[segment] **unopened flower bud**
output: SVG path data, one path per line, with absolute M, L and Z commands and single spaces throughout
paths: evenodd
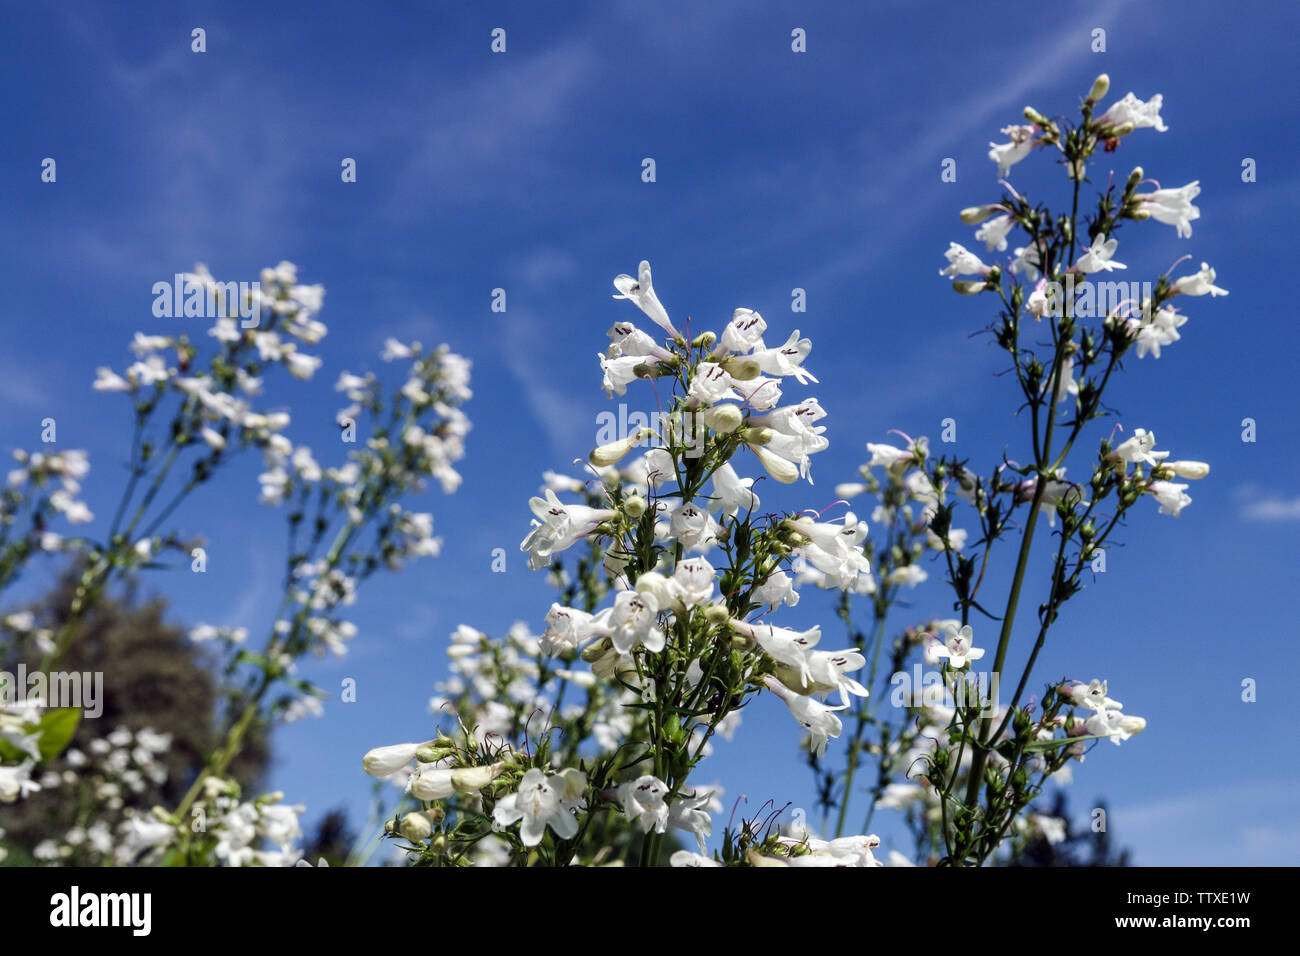
M 601 638 L 601 639 L 583 649 L 580 655 L 581 659 L 588 664 L 592 664 L 604 657 L 611 645 L 608 638 Z
M 960 218 L 963 223 L 970 225 L 977 224 L 983 222 L 995 213 L 1002 211 L 999 207 L 993 204 L 987 204 L 985 205 L 969 207 L 962 210 L 960 214 Z
M 956 292 L 963 295 L 972 295 L 977 294 L 985 290 L 987 286 L 986 282 L 982 280 L 959 280 L 953 281 L 953 287 Z
M 692 347 L 697 348 L 711 348 L 717 340 L 716 334 L 711 331 L 706 331 L 697 336 L 691 343 Z
M 770 428 L 762 427 L 747 429 L 743 437 L 744 442 L 751 446 L 760 446 L 765 445 L 770 442 L 773 436 L 773 432 Z
M 1107 74 L 1102 73 L 1095 79 L 1087 99 L 1089 103 L 1094 103 L 1106 95 L 1109 88 L 1109 78 Z
M 788 484 L 797 481 L 799 477 L 799 467 L 792 462 L 775 454 L 760 446 L 750 446 L 769 474 L 777 481 Z
M 729 612 L 725 606 L 717 604 L 707 606 L 703 613 L 704 618 L 709 624 L 717 626 L 726 622 L 729 618 Z
M 402 817 L 400 825 L 400 833 L 404 838 L 413 843 L 420 843 L 427 839 L 432 833 L 432 825 L 427 817 L 422 812 L 409 812 Z
M 1044 127 L 1049 126 L 1049 120 L 1031 106 L 1025 106 L 1023 113 L 1024 117 L 1031 123 Z
M 1126 136 L 1132 133 L 1136 127 L 1132 122 L 1127 122 L 1118 127 L 1115 127 L 1112 131 L 1112 135 L 1117 138 Z
M 592 464 L 601 467 L 612 465 L 619 461 L 635 446 L 653 434 L 649 428 L 639 428 L 626 438 L 599 446 L 590 453 L 589 459 Z
M 476 792 L 491 783 L 501 772 L 504 766 L 504 762 L 498 762 L 493 764 L 454 770 L 451 776 L 451 783 L 455 790 L 462 793 Z
M 410 789 L 411 794 L 422 801 L 433 801 L 445 799 L 453 795 L 457 791 L 452 781 L 453 770 L 445 768 L 430 768 L 421 771 L 412 778 Z
M 1199 479 L 1208 475 L 1210 468 L 1209 463 L 1191 460 L 1181 461 L 1163 462 L 1164 467 L 1171 469 L 1178 477 L 1189 479 Z
M 714 406 L 699 413 L 698 417 L 706 426 L 721 434 L 727 434 L 736 430 L 743 421 L 743 415 L 736 405 L 728 403 Z
M 1135 189 L 1144 177 L 1144 171 L 1141 166 L 1137 166 L 1131 171 L 1126 184 L 1126 190 L 1130 192 Z
M 630 517 L 634 519 L 640 518 L 645 512 L 647 507 L 647 502 L 640 495 L 634 494 L 627 497 L 623 503 L 623 511 Z
M 412 760 L 422 745 L 418 743 L 407 743 L 371 749 L 363 758 L 363 767 L 366 773 L 372 776 L 381 778 L 389 776 L 402 768 Z
M 1122 715 L 1119 720 L 1119 725 L 1124 732 L 1130 734 L 1137 734 L 1143 731 L 1146 727 L 1146 723 L 1145 719 L 1139 716 L 1131 715 Z
M 744 381 L 751 380 L 759 376 L 761 369 L 757 361 L 751 358 L 734 358 L 725 360 L 721 363 L 730 376 L 737 381 Z

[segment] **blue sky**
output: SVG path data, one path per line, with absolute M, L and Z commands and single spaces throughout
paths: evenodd
M 78 2 L 45 8 L 6 2 L 1 64 L 7 134 L 0 145 L 6 302 L 0 360 L 0 448 L 36 446 L 42 417 L 56 417 L 61 445 L 90 450 L 89 504 L 105 519 L 122 486 L 129 407 L 90 390 L 96 365 L 124 366 L 133 331 L 168 332 L 187 320 L 151 318 L 152 284 L 204 261 L 219 279 L 247 279 L 284 258 L 326 288 L 324 368 L 315 383 L 283 392 L 295 411 L 295 439 L 327 454 L 338 371 L 374 368 L 385 336 L 448 343 L 474 361 L 473 431 L 458 495 L 428 494 L 445 555 L 368 586 L 355 611 L 361 631 L 347 660 L 310 663 L 303 672 L 329 687 L 355 676 L 360 699 L 278 733 L 273 783 L 317 812 L 344 803 L 360 817 L 368 792 L 358 759 L 369 746 L 421 737 L 449 633 L 462 621 L 494 634 L 521 618 L 539 629 L 551 594 L 516 555 L 540 475 L 588 451 L 605 401 L 594 358 L 612 321 L 636 316 L 611 298 L 610 278 L 648 258 L 669 313 L 719 329 L 737 305 L 763 311 L 774 338 L 797 326 L 808 337 L 832 447 L 815 461 L 816 485 L 772 494 L 771 504 L 823 508 L 889 428 L 937 438 L 943 417 L 958 419 L 957 451 L 987 463 L 1025 433 L 998 355 L 976 331 L 991 319 L 985 300 L 957 298 L 936 274 L 949 240 L 976 245 L 955 212 L 999 195 L 986 144 L 1029 103 L 1050 114 L 1070 113 L 1098 71 L 1110 73 L 1113 93 L 1164 94 L 1167 133 L 1138 132 L 1105 159 L 1122 179 L 1136 163 L 1167 187 L 1199 179 L 1201 215 L 1189 240 L 1156 223 L 1120 235 L 1129 278 L 1152 278 L 1183 254 L 1212 263 L 1230 298 L 1191 300 L 1182 338 L 1159 360 L 1132 361 L 1110 398 L 1124 427 L 1149 427 L 1175 456 L 1210 460 L 1214 470 L 1177 521 L 1141 507 L 1096 582 L 1066 608 L 1038 676 L 1102 677 L 1149 729 L 1121 748 L 1098 748 L 1076 771 L 1070 801 L 1080 814 L 1105 795 L 1114 835 L 1143 864 L 1288 864 L 1300 857 L 1300 829 L 1292 810 L 1300 730 L 1284 679 L 1294 641 L 1295 535 L 1300 526 L 1293 385 L 1298 339 L 1289 315 L 1295 218 L 1300 201 L 1294 38 L 1300 17 L 1292 4 L 1111 3 L 1081 6 L 873 4 L 852 12 L 832 3 L 574 4 L 543 12 L 529 4 L 309 5 L 293 16 L 252 3 L 132 5 L 130 14 Z M 170 597 L 176 621 L 267 627 L 278 589 L 283 526 L 257 502 L 253 462 L 205 489 L 176 520 L 212 538 L 208 575 L 157 574 L 146 587 Z M 702 773 L 751 801 L 811 802 L 794 726 L 776 701 L 762 700 Z M 1016 187 L 1060 204 L 1065 178 L 1042 157 L 1012 170 Z M 809 599 L 786 623 L 835 628 L 827 604 Z M 37 566 L 11 603 L 44 587 L 53 568 Z M 943 610 L 943 593 L 927 586 L 915 594 L 917 609 Z M 506 576 L 489 571 L 494 547 L 512 554 Z M 58 160 L 58 183 L 40 183 L 42 158 Z M 358 182 L 340 183 L 341 158 L 357 159 Z M 488 51 L 492 28 L 507 29 L 507 53 Z M 789 312 L 792 288 L 807 289 L 807 313 Z M 190 52 L 192 28 L 207 30 L 207 53 Z M 808 53 L 790 52 L 793 28 L 807 30 Z M 657 183 L 640 182 L 642 158 L 656 159 Z M 1240 702 L 1244 677 L 1258 681 L 1258 702 Z M 495 287 L 507 289 L 507 313 L 489 311 Z M 940 182 L 943 159 L 957 160 L 957 182 Z M 1106 29 L 1107 52 L 1090 51 L 1092 29 Z M 1244 417 L 1257 420 L 1258 441 L 1241 442 Z M 1240 180 L 1245 157 L 1257 161 L 1257 182 Z M 1020 629 L 1012 657 L 1033 639 Z

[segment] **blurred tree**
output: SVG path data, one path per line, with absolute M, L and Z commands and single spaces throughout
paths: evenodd
M 1053 844 L 1040 834 L 1028 841 L 1023 850 L 1009 865 L 1020 867 L 1122 867 L 1131 865 L 1130 852 L 1127 848 L 1114 849 L 1108 828 L 1096 832 L 1090 825 L 1083 828 L 1076 827 L 1070 815 L 1064 791 L 1056 790 L 1050 810 L 1042 811 L 1046 815 L 1063 819 L 1065 826 L 1065 838 Z M 1097 807 L 1105 812 L 1105 802 L 1098 802 Z
M 213 660 L 187 638 L 185 630 L 165 622 L 166 602 L 160 598 L 139 601 L 134 583 L 129 583 L 118 597 L 106 599 L 86 618 L 59 667 L 60 671 L 102 672 L 102 714 L 96 719 L 83 719 L 68 750 L 85 750 L 91 742 L 122 726 L 136 732 L 146 728 L 173 736 L 170 750 L 157 758 L 168 773 L 161 785 L 150 782 L 141 793 L 123 793 L 125 804 L 147 810 L 157 804 L 174 808 L 201 768 L 203 760 L 217 742 L 220 687 Z M 17 803 L 0 807 L 0 824 L 8 847 L 30 849 L 44 838 L 61 836 L 74 822 L 81 800 L 72 788 L 61 786 L 34 793 Z M 269 759 L 268 727 L 252 727 L 242 750 L 230 770 L 246 791 L 261 779 Z M 77 578 L 76 568 L 64 575 L 52 591 L 31 607 L 40 627 L 56 629 L 65 621 Z M 33 669 L 40 661 L 0 644 L 0 667 L 11 672 L 20 661 Z M 78 772 L 62 756 L 43 769 L 59 773 Z M 20 862 L 25 853 L 11 853 L 10 863 Z

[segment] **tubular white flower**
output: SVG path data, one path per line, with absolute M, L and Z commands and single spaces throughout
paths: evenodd
M 990 142 L 989 158 L 998 164 L 998 176 L 1004 179 L 1010 167 L 1026 158 L 1035 145 L 1034 136 L 1036 129 L 1033 125 L 1013 125 L 1004 128 L 1000 131 L 1011 139 L 1008 143 L 1000 144 Z
M 643 775 L 635 780 L 626 782 L 619 786 L 618 795 L 628 821 L 637 823 L 643 832 L 648 833 L 652 831 L 662 833 L 666 832 L 670 811 L 665 798 L 668 791 L 667 785 L 652 775 Z
M 637 279 L 622 273 L 613 280 L 618 293 L 613 298 L 630 300 L 661 328 L 676 340 L 682 337 L 673 325 L 666 311 L 654 291 L 650 263 L 643 260 L 639 265 Z
M 1213 284 L 1216 277 L 1215 271 L 1207 263 L 1202 262 L 1200 271 L 1192 275 L 1182 277 L 1174 281 L 1172 287 L 1174 293 L 1195 296 L 1208 294 L 1212 297 L 1229 294 L 1227 290 L 1218 287 Z
M 1200 193 L 1199 181 L 1194 181 L 1184 186 L 1177 188 L 1159 189 L 1151 193 L 1133 196 L 1134 200 L 1139 203 L 1142 210 L 1161 223 L 1175 226 L 1178 238 L 1186 238 L 1192 235 L 1190 223 L 1200 217 L 1199 208 L 1190 202 Z

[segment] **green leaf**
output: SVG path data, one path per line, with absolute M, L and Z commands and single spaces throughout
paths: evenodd
M 38 729 L 41 735 L 38 746 L 42 761 L 48 761 L 59 755 L 69 744 L 79 724 L 81 713 L 79 708 L 60 708 L 47 713 L 39 722 Z

